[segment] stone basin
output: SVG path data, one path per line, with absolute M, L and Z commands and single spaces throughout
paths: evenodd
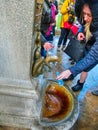
M 57 81 L 53 79 L 54 80 L 49 80 L 49 79 L 45 81 L 42 86 L 40 100 L 41 100 L 40 117 L 40 124 L 43 126 L 52 126 L 59 125 L 63 123 L 66 124 L 67 127 L 71 128 L 76 121 L 78 117 L 79 111 L 78 106 L 79 108 L 78 102 L 76 97 L 71 90 L 67 85 L 61 86 L 57 83 Z

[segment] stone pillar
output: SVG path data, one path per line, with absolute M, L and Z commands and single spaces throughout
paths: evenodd
M 35 89 L 37 85 L 36 81 L 32 78 L 31 74 L 32 60 L 32 49 L 34 45 L 34 27 L 35 5 L 35 1 L 37 0 L 0 0 L 0 125 L 11 126 L 15 126 L 28 128 L 32 127 L 36 118 L 37 113 L 36 111 L 36 107 L 37 93 Z

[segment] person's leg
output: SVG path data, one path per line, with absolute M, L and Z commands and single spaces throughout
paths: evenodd
M 62 50 L 64 51 L 66 46 L 67 39 L 70 31 L 69 29 L 65 29 L 65 34 L 63 42 Z
M 63 43 L 64 46 L 66 44 L 67 38 L 69 34 L 70 30 L 69 29 L 65 29 L 65 33 Z
M 83 71 L 80 76 L 80 83 L 84 83 L 88 75 L 88 72 L 85 72 Z
M 72 87 L 73 92 L 74 91 L 78 91 L 82 89 L 85 81 L 87 77 L 88 73 L 89 72 L 82 72 L 80 76 L 80 80 L 78 80 L 76 85 Z
M 66 30 L 65 28 L 61 28 L 61 32 L 58 43 L 58 47 L 60 47 L 62 43 L 62 41 L 63 41 L 65 36 Z

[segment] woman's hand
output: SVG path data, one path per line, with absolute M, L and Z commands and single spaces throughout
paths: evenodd
M 43 46 L 45 50 L 49 51 L 50 49 L 54 48 L 54 45 L 50 44 L 52 43 L 46 42 L 45 42 Z
M 79 41 L 83 41 L 85 39 L 85 35 L 83 33 L 79 33 L 77 37 L 77 38 Z
M 61 72 L 59 76 L 56 77 L 57 80 L 64 79 L 66 79 L 72 74 L 70 70 L 66 70 L 62 72 Z

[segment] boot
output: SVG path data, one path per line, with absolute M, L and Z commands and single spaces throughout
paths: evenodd
M 73 92 L 74 91 L 78 91 L 82 89 L 84 84 L 85 83 L 80 83 L 80 80 L 78 80 L 76 85 L 72 87 Z
M 98 90 L 94 90 L 93 92 L 92 90 L 92 94 L 96 96 L 98 96 Z

